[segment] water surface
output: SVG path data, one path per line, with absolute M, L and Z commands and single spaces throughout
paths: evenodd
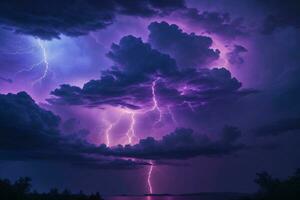
M 200 195 L 198 196 L 124 196 L 106 197 L 103 199 L 108 200 L 230 200 L 235 199 L 233 200 L 239 199 L 235 196 L 232 196 L 230 197 L 226 195 L 222 196 L 223 195 Z

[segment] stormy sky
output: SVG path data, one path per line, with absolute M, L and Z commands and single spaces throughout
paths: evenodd
M 99 192 L 105 194 L 182 193 L 205 192 L 252 192 L 257 189 L 253 181 L 256 173 L 264 170 L 281 177 L 288 175 L 300 166 L 300 78 L 300 6 L 296 1 L 264 0 L 227 1 L 193 0 L 64 0 L 39 1 L 35 0 L 1 0 L 0 5 L 0 177 L 15 179 L 20 176 L 30 176 L 34 181 L 34 189 L 45 191 L 52 187 L 69 188 L 73 191 Z

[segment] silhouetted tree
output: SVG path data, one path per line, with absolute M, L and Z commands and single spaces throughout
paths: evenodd
M 9 180 L 5 179 L 0 179 L 0 200 L 103 200 L 99 193 L 94 194 L 90 195 L 85 195 L 81 190 L 79 194 L 72 194 L 69 190 L 65 189 L 61 194 L 58 189 L 54 188 L 49 191 L 49 193 L 39 193 L 36 191 L 31 192 L 31 179 L 27 177 L 23 177 L 18 179 L 15 183 L 11 183 Z
M 258 192 L 253 198 L 249 198 L 249 199 L 260 200 L 300 200 L 300 169 L 297 169 L 295 173 L 291 176 L 284 180 L 275 179 L 270 175 L 267 172 L 257 173 L 257 177 L 255 181 L 259 186 L 260 188 Z
M 263 173 L 257 173 L 257 179 L 255 179 L 255 181 L 260 187 L 260 191 L 258 192 L 265 193 L 271 193 L 277 188 L 280 183 L 281 182 L 277 179 L 275 179 L 270 175 L 266 172 L 261 172 Z

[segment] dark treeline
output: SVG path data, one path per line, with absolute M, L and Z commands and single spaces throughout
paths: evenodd
M 26 177 L 24 178 L 20 178 L 13 183 L 6 179 L 0 179 L 0 199 L 3 200 L 103 200 L 99 193 L 88 195 L 84 194 L 82 191 L 77 194 L 73 194 L 69 191 L 65 190 L 61 192 L 57 189 L 52 189 L 47 193 L 39 193 L 31 190 L 31 179 Z M 240 200 L 300 200 L 300 169 L 298 169 L 293 175 L 283 180 L 278 179 L 272 177 L 268 172 L 257 173 L 257 177 L 255 181 L 259 186 L 259 191 L 255 194 L 250 197 L 246 197 Z
M 243 199 L 244 200 L 300 200 L 300 169 L 298 169 L 293 175 L 283 180 L 278 179 L 273 177 L 268 173 L 267 172 L 257 173 L 257 177 L 255 180 L 259 187 L 259 191 L 252 197 L 248 197 Z
M 65 190 L 61 192 L 60 193 L 58 189 L 52 189 L 47 193 L 39 193 L 35 191 L 31 191 L 31 179 L 27 177 L 23 177 L 25 178 L 20 178 L 16 181 L 14 183 L 9 181 L 8 179 L 0 179 L 0 199 L 3 200 L 103 200 L 99 193 L 88 195 L 87 195 L 82 192 L 77 193 L 79 194 L 72 194 L 69 190 Z

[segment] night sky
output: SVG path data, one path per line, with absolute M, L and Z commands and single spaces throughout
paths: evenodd
M 257 188 L 253 181 L 257 172 L 267 171 L 280 178 L 291 174 L 300 164 L 300 4 L 292 0 L 214 0 L 60 0 L 0 0 L 0 177 L 14 180 L 21 176 L 30 176 L 33 180 L 33 188 L 39 191 L 48 191 L 51 187 L 68 188 L 74 191 L 99 192 L 103 194 L 184 193 L 203 192 L 254 192 Z

